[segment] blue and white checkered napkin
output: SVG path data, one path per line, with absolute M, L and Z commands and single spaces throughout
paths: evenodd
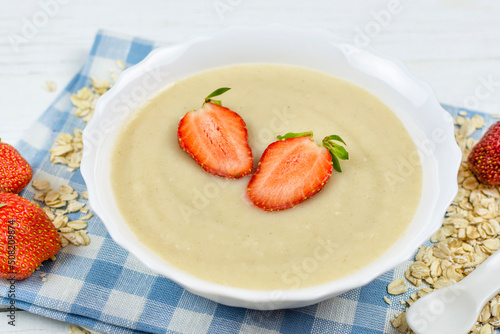
M 46 261 L 41 269 L 28 279 L 15 283 L 16 306 L 36 314 L 80 325 L 109 333 L 246 333 L 397 333 L 388 320 L 403 309 L 400 300 L 406 300 L 415 289 L 411 288 L 403 295 L 390 297 L 392 305 L 385 304 L 383 297 L 387 295 L 386 286 L 396 277 L 401 278 L 411 262 L 406 263 L 376 279 L 372 283 L 316 305 L 298 309 L 270 311 L 258 311 L 224 306 L 190 293 L 168 279 L 151 272 L 132 255 L 112 241 L 99 217 L 93 217 L 89 222 L 88 231 L 92 243 L 88 246 L 83 247 L 67 246 L 57 256 L 56 262 Z M 49 109 L 41 117 L 18 144 L 18 148 L 31 164 L 34 170 L 34 178 L 45 178 L 50 180 L 53 186 L 69 184 L 80 193 L 85 190 L 85 185 L 79 170 L 71 173 L 66 166 L 51 164 L 48 153 L 60 132 L 71 133 L 76 128 L 84 129 L 85 122 L 74 115 L 69 96 L 90 83 L 89 76 L 107 79 L 111 70 L 118 71 L 114 62 L 121 58 L 129 67 L 142 60 L 155 46 L 155 42 L 134 38 L 128 38 L 105 32 L 98 32 L 87 62 Z M 8 283 L 0 279 L 0 296 L 8 296 Z M 22 195 L 32 200 L 34 193 L 29 185 Z M 459 108 L 444 106 L 455 117 Z M 0 297 L 0 303 L 7 305 L 11 299 Z M 48 273 L 45 283 L 40 277 L 39 273 Z M 487 124 L 492 123 L 492 119 L 486 116 Z

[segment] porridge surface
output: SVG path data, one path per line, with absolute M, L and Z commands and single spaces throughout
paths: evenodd
M 369 264 L 385 252 L 401 237 L 414 216 L 421 196 L 421 166 L 417 165 L 414 172 L 399 183 L 395 189 L 385 179 L 387 170 L 397 172 L 396 158 L 414 156 L 416 148 L 408 133 L 394 113 L 377 98 L 358 86 L 316 71 L 291 66 L 254 64 L 226 67 L 203 72 L 177 82 L 154 96 L 135 113 L 117 139 L 112 158 L 111 180 L 117 203 L 123 217 L 139 240 L 172 265 L 195 276 L 221 284 L 253 289 L 292 289 L 321 284 L 347 275 Z M 237 180 L 228 180 L 208 174 L 190 157 L 180 149 L 177 140 L 177 125 L 187 111 L 201 107 L 204 97 L 219 87 L 232 87 L 220 97 L 222 105 L 236 112 L 245 120 L 256 167 L 261 154 L 270 143 L 276 141 L 276 135 L 312 130 L 317 144 L 327 135 L 338 134 L 346 141 L 350 159 L 341 162 L 343 173 L 333 173 L 329 182 L 321 192 L 292 209 L 279 212 L 266 212 L 254 207 L 244 194 L 250 176 Z

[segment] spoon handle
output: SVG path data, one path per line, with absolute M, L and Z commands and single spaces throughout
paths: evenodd
M 497 251 L 493 254 L 459 283 L 471 293 L 472 297 L 476 300 L 478 304 L 483 305 L 500 291 L 500 251 Z

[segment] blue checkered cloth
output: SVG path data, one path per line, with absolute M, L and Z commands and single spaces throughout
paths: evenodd
M 225 306 L 192 294 L 173 282 L 148 270 L 138 259 L 113 242 L 104 225 L 97 216 L 89 220 L 88 230 L 92 244 L 84 247 L 69 246 L 61 250 L 55 261 L 46 261 L 38 272 L 27 279 L 15 283 L 16 306 L 33 313 L 108 333 L 334 333 L 398 333 L 388 321 L 404 309 L 400 302 L 417 290 L 411 287 L 406 294 L 398 296 L 389 296 L 392 305 L 385 304 L 383 297 L 387 295 L 387 284 L 395 278 L 401 278 L 411 262 L 407 262 L 377 278 L 372 283 L 318 304 L 303 308 L 271 311 L 259 311 Z M 61 131 L 69 134 L 76 128 L 84 129 L 85 122 L 74 115 L 70 97 L 82 87 L 89 86 L 90 76 L 106 79 L 111 71 L 119 72 L 115 61 L 122 58 L 128 67 L 140 61 L 157 45 L 151 41 L 121 36 L 101 31 L 97 35 L 88 60 L 84 66 L 50 107 L 26 134 L 16 146 L 34 169 L 34 178 L 49 178 L 54 188 L 67 183 L 80 193 L 85 190 L 85 184 L 79 170 L 72 172 L 65 166 L 51 164 L 48 152 Z M 8 285 L 5 280 L 0 280 L 0 296 L 8 296 Z M 32 187 L 28 186 L 21 195 L 33 200 L 34 192 Z M 444 106 L 453 116 L 457 115 L 459 108 Z M 11 299 L 0 297 L 0 303 L 8 305 Z M 489 126 L 493 121 L 489 116 L 482 114 Z M 46 273 L 47 281 L 42 281 L 39 273 Z M 70 219 L 77 219 L 81 214 L 73 213 Z

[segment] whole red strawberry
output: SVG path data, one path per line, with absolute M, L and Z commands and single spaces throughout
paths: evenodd
M 238 114 L 229 109 L 222 106 L 220 101 L 211 99 L 225 92 L 230 88 L 220 88 L 205 98 L 205 102 L 200 109 L 189 111 L 181 120 L 178 127 L 178 138 L 179 146 L 187 153 L 204 169 L 209 173 L 229 179 L 240 178 L 251 173 L 253 169 L 253 157 L 251 149 L 248 144 L 248 136 L 245 122 Z
M 29 164 L 20 154 L 15 148 L 8 144 L 0 142 L 0 193 L 5 192 L 14 193 L 16 194 L 22 191 L 31 180 L 33 172 Z
M 469 168 L 479 181 L 480 182 L 487 185 L 500 185 L 500 121 L 491 126 L 478 143 L 473 148 L 468 157 Z
M 40 207 L 17 195 L 9 193 L 0 193 L 0 273 L 3 277 L 8 278 L 23 279 L 29 277 L 40 264 L 54 255 L 58 253 L 61 248 L 59 236 L 51 221 Z
M 341 173 L 340 163 L 338 159 L 347 160 L 349 156 L 345 148 L 333 142 L 334 140 L 346 144 L 339 136 L 334 135 L 324 138 L 322 146 L 315 145 L 312 131 L 304 133 L 289 133 L 284 136 L 278 136 L 279 140 L 269 145 L 264 152 L 259 162 L 257 170 L 250 180 L 247 189 L 248 196 L 255 206 L 267 211 L 277 211 L 291 208 L 321 191 L 328 181 L 334 169 Z

